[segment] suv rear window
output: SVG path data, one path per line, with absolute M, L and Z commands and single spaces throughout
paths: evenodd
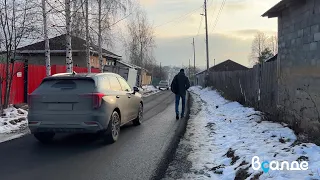
M 53 79 L 51 80 L 47 80 L 42 83 L 39 87 L 38 90 L 41 91 L 49 92 L 64 91 L 76 91 L 76 93 L 86 92 L 93 92 L 95 88 L 95 83 L 93 79 L 63 79 L 55 80 L 57 79 Z

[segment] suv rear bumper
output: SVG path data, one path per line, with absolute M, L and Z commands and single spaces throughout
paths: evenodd
M 31 132 L 31 133 L 44 132 L 67 133 L 94 133 L 98 132 L 107 128 L 107 123 L 108 125 L 107 119 L 110 119 L 104 116 L 92 115 L 51 115 L 33 114 L 28 114 L 29 128 Z

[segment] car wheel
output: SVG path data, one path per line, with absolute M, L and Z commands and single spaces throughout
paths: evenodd
M 133 123 L 136 127 L 137 126 L 142 124 L 143 114 L 143 107 L 142 103 L 140 103 L 138 111 L 138 115 L 136 119 L 134 121 L 133 119 Z
M 52 142 L 53 139 L 55 135 L 55 133 L 46 133 L 42 132 L 44 133 L 35 133 L 34 136 L 38 141 L 45 144 L 48 143 Z
M 166 89 L 169 90 L 169 88 Z
M 114 111 L 111 116 L 110 119 L 107 129 L 103 134 L 103 139 L 105 143 L 110 144 L 111 144 L 117 141 L 120 133 L 120 126 L 121 122 L 120 115 L 119 116 L 118 112 Z

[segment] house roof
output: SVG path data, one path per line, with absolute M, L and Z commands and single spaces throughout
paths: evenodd
M 250 69 L 246 67 L 229 59 L 227 60 L 222 62 L 216 65 L 209 68 L 209 71 L 216 71 L 214 72 L 221 71 L 232 71 L 241 70 L 245 70 Z M 202 71 L 196 74 L 196 75 L 201 74 L 207 71 L 205 70 L 203 71 Z
M 122 60 L 115 60 L 116 62 L 124 65 L 130 68 L 142 70 L 146 71 L 148 73 L 150 72 L 148 70 L 144 68 L 130 63 Z
M 140 69 L 147 71 L 148 71 L 148 70 L 142 67 L 129 63 L 125 61 L 123 61 L 117 60 L 117 62 L 122 63 L 122 64 L 127 66 L 131 68 Z
M 66 38 L 66 34 L 62 34 L 64 35 L 57 36 L 49 39 L 50 51 L 54 52 L 65 51 L 66 49 L 66 42 L 65 44 Z M 17 49 L 18 52 L 22 54 L 27 53 L 44 53 L 45 41 L 35 43 Z M 83 39 L 75 36 L 71 36 L 71 41 L 72 49 L 74 52 L 81 51 L 85 51 L 86 49 L 86 41 Z M 105 49 L 102 49 L 102 52 L 105 56 L 115 58 L 120 60 L 121 56 L 115 54 Z M 91 44 L 90 46 L 92 47 L 91 51 L 98 52 L 98 46 Z
M 277 58 L 278 54 L 275 55 L 264 62 L 271 62 L 277 60 Z
M 306 2 L 306 0 L 283 0 L 281 1 L 274 6 L 263 14 L 262 17 L 269 17 L 267 18 L 279 17 L 280 14 L 281 16 L 281 12 L 285 9 L 293 5 L 299 4 L 299 3 L 301 4 Z
M 131 64 L 124 61 L 117 61 L 117 62 L 122 64 L 126 66 L 131 68 L 135 68 L 134 65 Z

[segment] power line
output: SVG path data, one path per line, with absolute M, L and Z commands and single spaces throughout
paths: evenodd
M 128 15 L 117 21 L 109 26 L 109 28 L 115 25 L 125 19 L 132 15 L 132 13 L 129 13 Z
M 209 6 L 212 6 L 214 0 L 211 0 L 211 2 Z
M 214 6 L 214 7 L 212 15 L 212 20 L 209 27 L 211 28 L 214 23 L 214 16 L 217 9 L 217 0 L 215 0 L 215 2 L 213 6 Z
M 155 26 L 155 28 L 157 28 L 165 25 L 175 21 L 182 18 L 186 16 L 188 16 L 192 14 L 196 11 L 200 9 L 201 8 L 203 7 L 202 6 L 198 7 L 198 8 L 188 12 L 188 13 L 182 15 L 176 18 L 171 19 L 171 20 L 159 25 Z
M 167 43 L 168 43 L 176 41 L 180 41 L 188 39 L 192 39 L 191 35 L 190 37 L 186 37 L 181 39 L 175 39 L 170 41 L 164 42 Z
M 197 38 L 200 32 L 201 27 L 203 20 L 203 16 L 201 16 L 200 26 L 199 24 L 199 26 L 197 35 L 195 37 Z
M 180 19 L 183 18 L 182 20 L 181 20 L 173 25 L 174 26 L 170 26 L 170 27 L 174 27 L 183 22 L 189 17 L 188 15 L 192 15 L 190 14 L 196 13 L 194 12 L 200 9 L 198 7 L 197 9 L 191 12 L 192 13 L 187 13 L 187 16 L 183 17 L 185 18 L 182 17 L 184 16 L 181 16 L 178 18 L 175 19 Z M 160 32 L 156 33 L 154 34 L 156 35 L 160 33 Z M 199 7 L 202 8 L 202 6 Z M 191 38 L 193 37 L 188 37 Z M 166 29 L 168 29 L 167 27 Z
M 217 24 L 220 17 L 220 15 L 224 7 L 226 0 L 223 0 L 222 4 L 221 5 L 220 9 L 216 18 L 214 25 L 212 29 L 212 33 L 213 32 Z

